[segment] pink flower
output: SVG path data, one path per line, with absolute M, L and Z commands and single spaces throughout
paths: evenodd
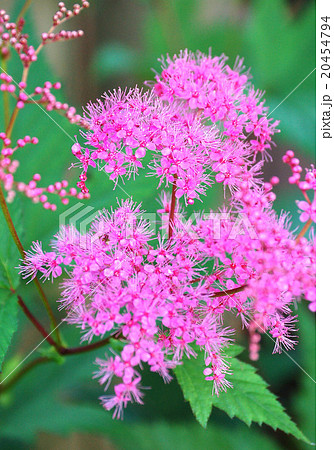
M 298 201 L 296 202 L 298 207 L 302 212 L 300 216 L 300 221 L 303 223 L 307 222 L 310 218 L 313 222 L 316 222 L 316 208 L 315 201 L 313 201 L 310 205 L 308 202 L 304 201 Z
M 234 314 L 251 333 L 250 351 L 253 361 L 259 357 L 260 333 L 269 333 L 275 341 L 273 352 L 293 349 L 296 344 L 294 306 L 303 297 L 309 301 L 311 310 L 315 310 L 315 246 L 313 240 L 293 234 L 288 214 L 277 215 L 273 208 L 275 178 L 264 184 L 262 167 L 278 123 L 267 118 L 262 94 L 251 86 L 240 59 L 233 68 L 226 65 L 226 58 L 185 51 L 177 56 L 167 58 L 152 90 L 145 93 L 137 88 L 124 92 L 114 91 L 86 108 L 85 120 L 90 129 L 81 133 L 85 141 L 84 151 L 78 142 L 71 148 L 83 169 L 79 184 L 85 191 L 88 166 L 103 168 L 114 182 L 144 174 L 159 178 L 153 189 L 164 185 L 170 193 L 163 192 L 153 227 L 143 216 L 144 211 L 131 198 L 119 202 L 118 207 L 98 213 L 87 231 L 81 234 L 72 227 L 63 227 L 52 242 L 52 252 L 44 252 L 37 242 L 27 254 L 20 269 L 24 277 L 34 277 L 39 271 L 43 278 L 56 278 L 65 273 L 61 286 L 60 307 L 66 310 L 68 323 L 75 325 L 83 331 L 82 340 L 118 336 L 122 344 L 121 350 L 96 360 L 98 368 L 94 375 L 112 394 L 100 398 L 106 410 L 114 410 L 113 417 L 120 418 L 129 402 L 142 403 L 141 372 L 144 367 L 159 374 L 167 383 L 171 378 L 170 371 L 186 357 L 194 357 L 203 350 L 206 367 L 202 373 L 216 395 L 231 387 L 229 365 L 223 349 L 230 345 L 234 330 L 226 327 L 226 314 Z M 299 161 L 290 149 L 283 158 L 292 170 L 291 182 L 298 186 L 307 201 L 298 201 L 302 223 L 315 218 L 315 200 L 309 201 L 309 194 L 315 191 L 315 169 L 311 168 L 302 181 Z M 187 209 L 215 182 L 223 184 L 220 209 L 206 214 L 200 211 L 190 216 Z M 230 190 L 224 199 L 226 185 Z M 253 139 L 246 141 L 250 132 Z

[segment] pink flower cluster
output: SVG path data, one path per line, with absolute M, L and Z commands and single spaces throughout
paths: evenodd
M 222 348 L 228 344 L 230 332 L 222 326 L 221 314 L 207 313 L 215 302 L 207 281 L 196 281 L 204 269 L 198 268 L 198 252 L 176 239 L 167 245 L 160 242 L 156 248 L 148 243 L 152 238 L 148 222 L 142 219 L 140 208 L 127 199 L 115 211 L 105 212 L 93 222 L 89 232 L 82 236 L 73 228 L 64 228 L 55 238 L 52 252 L 43 252 L 40 244 L 35 243 L 33 252 L 29 253 L 21 270 L 24 277 L 34 277 L 39 270 L 44 278 L 61 276 L 63 266 L 71 275 L 63 284 L 61 302 L 68 312 L 68 322 L 78 325 L 84 332 L 83 339 L 90 341 L 93 337 L 108 334 L 121 337 L 126 342 L 120 356 L 111 355 L 105 360 L 98 360 L 99 369 L 95 376 L 108 387 L 114 374 L 123 381 L 114 387 L 115 396 L 102 398 L 103 404 L 108 409 L 115 407 L 116 416 L 120 415 L 123 407 L 131 400 L 141 401 L 141 394 L 139 390 L 140 370 L 145 362 L 151 370 L 160 374 L 166 381 L 170 380 L 169 369 L 180 363 L 183 354 L 195 356 L 195 352 L 190 344 L 194 343 L 205 349 L 208 379 L 213 379 L 216 393 L 230 385 L 224 376 L 228 367 L 223 357 Z
M 28 67 L 31 63 L 36 61 L 37 57 L 35 49 L 33 46 L 28 44 L 27 38 L 28 38 L 27 34 L 23 33 L 24 19 L 20 18 L 17 23 L 10 21 L 10 17 L 3 8 L 0 12 L 0 53 L 3 58 L 9 57 L 11 48 L 19 55 L 24 67 Z
M 162 59 L 162 72 L 155 77 L 154 91 L 157 95 L 170 103 L 180 100 L 184 101 L 190 109 L 200 111 L 203 116 L 209 118 L 213 123 L 221 122 L 224 128 L 223 134 L 232 142 L 243 141 L 251 135 L 250 144 L 253 153 L 266 153 L 271 146 L 271 136 L 275 133 L 278 122 L 267 118 L 267 109 L 261 100 L 263 94 L 252 86 L 249 81 L 250 77 L 248 72 L 244 72 L 243 60 L 237 60 L 232 70 L 226 63 L 227 57 L 223 55 L 216 57 L 198 52 L 194 55 L 186 50 L 171 58 Z
M 72 39 L 80 37 L 84 34 L 82 30 L 75 31 L 61 30 L 60 32 L 54 33 L 55 28 L 69 19 L 79 14 L 84 9 L 89 7 L 89 2 L 85 0 L 81 0 L 81 4 L 73 4 L 73 10 L 68 9 L 63 1 L 58 3 L 58 10 L 53 17 L 53 24 L 49 31 L 42 33 L 40 46 L 36 48 L 28 43 L 28 36 L 23 30 L 25 22 L 22 17 L 16 22 L 11 22 L 9 14 L 4 9 L 0 10 L 0 54 L 5 58 L 9 56 L 11 47 L 18 54 L 23 64 L 26 69 L 32 63 L 36 61 L 41 47 L 50 42 Z
M 4 131 L 0 133 L 3 146 L 0 156 L 0 180 L 4 183 L 4 187 L 7 192 L 7 201 L 11 202 L 17 192 L 23 193 L 35 203 L 42 203 L 44 208 L 55 211 L 57 207 L 55 203 L 50 202 L 49 194 L 55 194 L 60 197 L 62 203 L 67 204 L 72 196 L 81 199 L 90 197 L 88 193 L 79 192 L 73 187 L 67 190 L 68 184 L 66 180 L 58 181 L 48 186 L 41 187 L 37 184 L 41 179 L 41 175 L 37 173 L 33 174 L 30 180 L 26 182 L 15 180 L 15 174 L 20 162 L 16 159 L 12 159 L 14 152 L 28 144 L 38 144 L 38 139 L 28 135 L 13 142 L 12 135 L 14 124 L 19 111 L 29 104 L 36 104 L 44 107 L 46 111 L 56 111 L 63 115 L 71 123 L 75 123 L 85 128 L 87 125 L 83 118 L 78 114 L 75 108 L 57 100 L 52 90 L 59 90 L 62 85 L 58 82 L 53 83 L 46 81 L 43 86 L 36 86 L 31 93 L 27 92 L 28 80 L 28 75 L 31 64 L 37 61 L 39 53 L 46 42 L 82 36 L 82 31 L 75 32 L 61 31 L 55 35 L 54 28 L 89 6 L 88 1 L 82 1 L 82 5 L 74 4 L 73 11 L 66 8 L 63 2 L 59 3 L 57 12 L 53 20 L 53 25 L 48 33 L 42 33 L 41 44 L 36 49 L 27 43 L 29 36 L 23 32 L 25 23 L 23 17 L 16 22 L 11 22 L 9 16 L 4 10 L 0 10 L 0 52 L 3 58 L 9 58 L 11 48 L 19 54 L 23 67 L 22 78 L 18 83 L 6 72 L 0 73 L 0 91 L 5 95 L 9 95 L 15 99 L 15 107 L 11 113 L 7 111 L 9 118 Z
M 194 203 L 194 199 L 205 193 L 206 187 L 212 184 L 214 173 L 215 180 L 233 188 L 242 176 L 250 159 L 254 160 L 258 152 L 265 156 L 272 143 L 270 138 L 277 130 L 278 121 L 273 122 L 267 116 L 261 93 L 253 88 L 248 81 L 249 76 L 243 73 L 242 62 L 238 61 L 233 71 L 225 62 L 227 57 L 213 57 L 200 54 L 194 55 L 186 51 L 164 63 L 161 78 L 158 74 L 152 91 L 144 94 L 136 88 L 125 93 L 118 91 L 105 95 L 103 99 L 87 106 L 85 117 L 89 131 L 83 134 L 87 147 L 82 148 L 79 143 L 74 145 L 73 152 L 82 163 L 83 172 L 81 176 L 79 187 L 87 193 L 86 176 L 88 165 L 97 166 L 111 174 L 110 178 L 117 182 L 119 177 L 136 175 L 143 166 L 143 160 L 147 151 L 153 152 L 156 156 L 148 167 L 154 170 L 150 173 L 160 179 L 159 186 L 163 181 L 167 185 L 176 180 L 178 198 L 184 195 L 190 204 Z M 221 126 L 212 128 L 202 120 L 207 117 Z
M 67 8 L 64 2 L 59 2 L 58 5 L 58 11 L 54 14 L 53 19 L 53 26 L 55 27 L 59 25 L 65 21 L 73 17 L 78 15 L 84 9 L 89 7 L 89 2 L 86 0 L 81 0 L 81 5 L 77 3 L 73 5 L 73 9 L 72 10 Z
M 258 92 L 248 85 L 248 75 L 242 74 L 240 62 L 233 70 L 226 66 L 224 57 L 215 58 L 183 52 L 180 56 L 168 60 L 152 91 L 144 93 L 136 88 L 125 93 L 117 91 L 88 106 L 85 117 L 90 130 L 82 132 L 86 144 L 75 143 L 71 149 L 83 168 L 78 186 L 85 192 L 88 166 L 104 169 L 113 181 L 143 172 L 157 177 L 170 191 L 161 193 L 162 207 L 156 210 L 153 223 L 145 219 L 144 212 L 130 199 L 121 201 L 117 209 L 99 213 L 86 234 L 81 234 L 73 227 L 63 228 L 52 243 L 52 252 L 44 252 L 37 242 L 22 263 L 21 272 L 24 277 L 35 277 L 39 271 L 44 279 L 66 275 L 61 285 L 61 307 L 67 310 L 67 321 L 81 328 L 84 340 L 105 336 L 119 340 L 123 346 L 121 352 L 112 351 L 105 358 L 97 360 L 98 369 L 94 375 L 106 389 L 112 386 L 113 394 L 100 397 L 104 407 L 120 417 L 125 406 L 130 402 L 142 403 L 141 377 L 140 371 L 145 365 L 168 381 L 171 369 L 182 362 L 183 357 L 196 357 L 198 351 L 203 349 L 205 366 L 203 375 L 217 395 L 231 385 L 228 380 L 229 365 L 223 349 L 230 345 L 233 331 L 226 326 L 226 312 L 233 312 L 250 331 L 250 357 L 254 360 L 258 358 L 260 335 L 265 332 L 274 342 L 274 353 L 292 349 L 296 342 L 294 304 L 302 298 L 308 300 L 310 309 L 315 311 L 315 246 L 312 232 L 308 240 L 305 236 L 311 224 L 309 219 L 298 235 L 291 231 L 288 215 L 282 212 L 278 217 L 273 208 L 274 195 L 273 188 L 279 181 L 276 176 L 264 184 L 261 178 L 262 159 L 256 162 L 256 154 L 269 148 L 276 123 L 268 120 Z M 229 196 L 218 211 L 200 212 L 188 218 L 187 206 L 202 196 L 215 181 L 231 188 Z M 300 180 L 299 162 L 290 151 L 283 159 L 292 166 L 294 180 L 303 192 L 315 188 L 315 173 L 313 169 L 306 174 L 305 181 Z M 223 131 L 215 124 L 210 124 L 208 120 L 223 122 Z M 244 132 L 253 132 L 252 138 L 247 140 Z M 217 175 L 212 180 L 211 171 Z
M 83 134 L 89 147 L 83 149 L 78 142 L 72 148 L 74 155 L 81 161 L 83 170 L 81 181 L 85 181 L 88 166 L 95 167 L 97 162 L 101 169 L 110 174 L 110 179 L 117 181 L 119 178 L 135 176 L 143 166 L 145 156 L 148 150 L 153 156 L 148 165 L 150 171 L 149 175 L 155 175 L 160 179 L 159 186 L 163 183 L 167 186 L 176 180 L 176 198 L 184 196 L 189 204 L 205 192 L 206 187 L 211 184 L 210 179 L 210 173 L 213 169 L 209 159 L 222 149 L 217 130 L 202 124 L 200 120 L 192 114 L 184 114 L 174 107 L 170 107 L 155 97 L 153 93 L 144 93 L 136 88 L 125 93 L 118 91 L 104 97 L 104 101 L 88 105 L 85 118 L 88 124 L 89 130 Z M 241 157 L 237 168 L 244 165 Z M 85 185 L 78 186 L 87 189 Z M 233 158 L 229 158 L 232 164 Z
M 48 194 L 53 194 L 57 195 L 61 198 L 61 202 L 65 205 L 69 203 L 69 198 L 74 197 L 80 199 L 89 198 L 89 194 L 85 194 L 78 192 L 76 188 L 69 188 L 67 191 L 68 183 L 66 179 L 44 187 L 37 185 L 41 180 L 41 175 L 37 173 L 33 174 L 32 179 L 27 183 L 15 180 L 15 174 L 20 162 L 16 159 L 12 159 L 12 155 L 18 150 L 23 148 L 28 144 L 38 144 L 38 139 L 35 137 L 26 136 L 22 139 L 18 139 L 14 146 L 10 139 L 6 138 L 5 133 L 0 133 L 0 139 L 3 143 L 3 149 L 1 150 L 0 165 L 0 180 L 4 183 L 4 188 L 7 192 L 7 200 L 9 203 L 13 201 L 17 191 L 23 193 L 26 197 L 31 198 L 34 203 L 42 203 L 44 208 L 55 211 L 57 207 L 55 203 L 49 203 Z
M 225 376 L 228 372 L 228 360 L 224 358 L 223 347 L 229 344 L 231 331 L 223 327 L 225 311 L 231 311 L 240 316 L 245 326 L 250 321 L 260 333 L 268 331 L 276 341 L 274 351 L 281 351 L 282 346 L 291 350 L 295 342 L 293 336 L 295 317 L 290 314 L 293 300 L 303 295 L 314 304 L 314 247 L 304 238 L 297 243 L 287 228 L 285 218 L 277 218 L 269 208 L 268 201 L 245 203 L 240 200 L 245 212 L 244 229 L 248 223 L 254 228 L 250 233 L 233 232 L 233 228 L 240 227 L 238 217 L 224 212 L 222 217 L 214 213 L 208 218 L 199 217 L 193 225 L 183 221 L 181 212 L 175 217 L 173 238 L 164 243 L 160 237 L 157 247 L 149 244 L 153 237 L 137 206 L 127 199 L 112 213 L 105 212 L 94 222 L 86 235 L 81 235 L 73 228 L 64 228 L 55 238 L 52 252 L 43 252 L 39 244 L 35 243 L 34 251 L 28 255 L 22 268 L 23 275 L 30 277 L 41 271 L 44 278 L 60 276 L 64 266 L 70 277 L 62 283 L 62 306 L 67 309 L 69 323 L 76 324 L 84 331 L 83 340 L 110 335 L 121 339 L 125 346 L 120 355 L 113 354 L 97 361 L 99 368 L 95 375 L 108 388 L 113 377 L 122 378 L 122 383 L 114 385 L 114 396 L 102 396 L 102 402 L 106 409 L 115 408 L 115 416 L 119 417 L 129 401 L 141 402 L 140 371 L 144 363 L 168 381 L 170 377 L 168 370 L 181 362 L 183 355 L 196 357 L 196 347 L 204 349 L 206 354 L 204 376 L 209 381 L 213 380 L 214 393 L 231 386 Z M 162 211 L 170 209 L 170 199 L 165 204 Z M 262 215 L 261 221 L 257 219 L 259 210 Z M 255 229 L 257 237 L 251 238 Z

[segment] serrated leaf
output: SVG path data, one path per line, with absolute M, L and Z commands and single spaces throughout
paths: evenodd
M 233 373 L 229 378 L 233 384 L 233 388 L 229 389 L 218 397 L 213 397 L 213 405 L 227 413 L 231 418 L 236 417 L 243 421 L 249 426 L 253 421 L 261 425 L 264 423 L 272 427 L 274 430 L 279 429 L 305 442 L 309 442 L 284 410 L 283 406 L 279 402 L 274 394 L 269 391 L 267 383 L 256 372 L 255 368 L 249 364 L 240 361 L 236 358 L 232 358 L 231 363 L 231 369 Z
M 183 392 L 185 400 L 189 401 L 192 410 L 199 423 L 205 428 L 212 410 L 212 385 L 205 380 L 203 373 L 205 367 L 203 354 L 201 353 L 196 359 L 188 359 L 184 360 L 182 365 L 177 366 L 174 370 L 175 374 Z M 232 345 L 224 351 L 227 356 L 235 356 L 239 354 L 243 351 L 243 347 L 236 345 Z
M 231 345 L 225 349 L 224 350 L 224 354 L 225 354 L 230 357 L 234 357 L 239 355 L 240 354 L 244 351 L 244 347 L 239 345 L 233 344 L 235 345 Z
M 203 351 L 194 359 L 188 359 L 175 369 L 177 379 L 183 391 L 184 397 L 189 402 L 195 416 L 201 425 L 206 426 L 213 405 L 227 413 L 231 418 L 236 417 L 243 421 L 249 426 L 253 421 L 260 425 L 264 423 L 270 426 L 275 430 L 279 429 L 306 442 L 310 442 L 286 413 L 274 394 L 269 391 L 267 383 L 257 374 L 254 367 L 231 356 L 241 353 L 242 347 L 235 345 L 226 350 L 225 354 L 231 357 L 229 360 L 233 374 L 229 376 L 229 381 L 233 382 L 233 387 L 222 393 L 218 397 L 212 394 L 212 384 L 206 381 L 203 375 L 204 363 Z
M 212 408 L 212 387 L 210 383 L 206 382 L 202 371 L 205 369 L 203 355 L 200 354 L 196 359 L 190 359 L 184 360 L 183 364 L 178 366 L 174 370 L 175 374 L 183 392 L 185 400 L 189 401 L 192 410 L 199 423 L 204 427 L 206 427 Z

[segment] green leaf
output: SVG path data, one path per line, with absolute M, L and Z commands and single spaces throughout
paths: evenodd
M 232 346 L 225 352 L 230 358 L 232 374 L 228 379 L 233 383 L 233 387 L 222 393 L 217 397 L 212 395 L 212 384 L 206 381 L 203 375 L 204 363 L 204 356 L 202 351 L 196 359 L 188 359 L 175 369 L 176 376 L 184 394 L 185 399 L 189 402 L 195 416 L 201 425 L 206 426 L 213 405 L 229 414 L 230 418 L 237 417 L 248 425 L 255 421 L 260 425 L 264 423 L 270 426 L 275 430 L 279 429 L 304 441 L 309 442 L 286 413 L 274 394 L 269 391 L 267 383 L 257 374 L 254 367 L 237 359 L 233 355 L 239 354 L 243 348 L 238 346 Z
M 135 447 L 138 450 L 168 450 L 172 449 L 183 450 L 226 449 L 238 449 L 257 450 L 262 447 L 268 450 L 279 449 L 280 447 L 262 433 L 252 433 L 250 436 L 249 430 L 240 427 L 236 429 L 224 428 L 218 425 L 209 425 L 205 430 L 195 423 L 169 423 L 155 421 L 149 424 L 140 422 L 134 423 L 117 423 L 113 422 L 108 428 L 100 429 L 104 426 L 97 425 L 97 429 L 111 438 L 118 448 L 126 450 L 131 450 Z
M 236 358 L 232 358 L 231 363 L 231 369 L 234 373 L 229 377 L 234 387 L 217 397 L 213 397 L 213 405 L 226 412 L 231 418 L 237 417 L 248 425 L 255 421 L 261 425 L 264 423 L 272 427 L 274 430 L 279 429 L 294 436 L 298 439 L 309 442 L 296 425 L 286 413 L 274 394 L 269 391 L 267 383 L 257 374 L 255 368 L 249 364 L 240 361 Z
M 184 360 L 183 364 L 178 366 L 174 370 L 175 374 L 183 392 L 185 400 L 189 401 L 192 410 L 199 423 L 205 428 L 212 410 L 212 385 L 205 381 L 203 374 L 205 368 L 203 355 L 201 354 L 195 359 L 188 359 Z M 232 345 L 225 352 L 227 356 L 235 356 L 243 351 L 243 347 L 236 345 Z
M 205 369 L 204 361 L 202 355 L 200 355 L 195 359 L 190 359 L 184 360 L 183 364 L 178 366 L 174 370 L 175 374 L 183 392 L 185 400 L 189 401 L 190 405 L 195 416 L 199 423 L 204 427 L 206 427 L 212 408 L 212 385 L 204 380 L 203 370 Z
M 240 354 L 244 351 L 244 347 L 239 345 L 233 344 L 235 345 L 230 345 L 228 348 L 224 349 L 224 352 L 227 356 L 232 357 L 238 356 Z

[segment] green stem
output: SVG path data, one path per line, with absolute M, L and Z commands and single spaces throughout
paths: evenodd
M 19 107 L 18 109 L 16 105 L 11 116 L 9 120 L 8 124 L 6 128 L 6 137 L 10 139 L 17 116 L 19 111 Z
M 25 259 L 25 251 L 21 242 L 18 236 L 13 222 L 7 205 L 2 187 L 0 181 L 0 200 L 1 208 L 3 212 L 8 228 L 19 251 L 21 255 L 22 259 Z M 37 289 L 45 307 L 50 318 L 53 330 L 55 330 L 57 339 L 60 345 L 61 341 L 59 332 L 57 328 L 57 323 L 52 310 L 42 287 L 37 278 L 35 277 L 33 281 Z M 6 136 L 10 139 L 13 129 L 19 110 L 19 108 L 15 107 L 10 118 L 8 125 L 6 129 Z M 22 82 L 27 82 L 29 67 L 24 67 L 22 75 Z M 23 90 L 21 88 L 20 92 Z
M 70 355 L 82 353 L 94 350 L 101 347 L 105 345 L 109 342 L 111 338 L 116 339 L 116 336 L 109 336 L 102 340 L 88 345 L 69 348 L 63 346 L 54 341 L 50 334 L 47 332 L 43 326 L 38 320 L 31 312 L 25 303 L 20 295 L 18 295 L 18 302 L 23 311 L 27 317 L 42 335 L 49 344 L 55 348 L 58 354 L 63 355 Z
M 22 244 L 18 236 L 14 225 L 11 216 L 4 196 L 4 192 L 0 182 L 0 200 L 1 208 L 7 224 L 9 230 L 18 249 L 23 259 L 25 258 L 25 252 Z
M 69 348 L 62 347 L 59 352 L 59 354 L 64 356 L 68 355 L 72 355 L 84 353 L 95 350 L 95 349 L 100 348 L 104 346 L 109 343 L 110 339 L 116 339 L 116 337 L 114 336 L 110 336 L 98 342 L 97 342 L 83 346 L 81 346 Z
M 35 327 L 42 335 L 50 345 L 54 347 L 58 350 L 60 347 L 57 342 L 55 342 L 51 336 L 37 319 L 31 312 L 24 302 L 21 296 L 17 294 L 18 302 L 18 303 L 27 317 L 33 324 Z
M 29 7 L 32 1 L 33 0 L 26 0 L 18 16 L 17 17 L 16 23 L 18 23 L 21 18 L 23 18 L 23 17 L 25 13 Z
M 230 296 L 239 292 L 243 291 L 247 286 L 247 284 L 245 284 L 236 288 L 225 291 L 215 292 L 217 293 L 212 294 L 212 298 L 213 297 Z
M 3 190 L 0 181 L 0 202 L 1 208 L 7 224 L 8 228 L 19 251 L 22 259 L 25 259 L 25 252 L 22 244 L 19 238 L 17 233 L 13 222 L 5 199 Z M 37 289 L 45 307 L 50 318 L 52 326 L 52 329 L 56 331 L 57 340 L 60 344 L 61 341 L 59 332 L 57 328 L 57 323 L 52 310 L 45 294 L 37 278 L 35 277 L 33 281 Z
M 15 108 L 14 108 L 11 116 L 10 117 L 9 122 L 6 128 L 6 137 L 10 138 L 12 134 L 15 122 L 18 114 L 20 110 L 16 105 Z M 24 67 L 22 74 L 22 79 L 20 80 L 24 83 L 27 83 L 28 75 L 29 71 L 29 67 Z M 22 90 L 24 89 L 20 89 L 20 92 L 24 91 Z
M 18 296 L 18 302 L 25 314 L 51 346 L 55 348 L 58 354 L 63 356 L 67 356 L 89 352 L 104 346 L 109 343 L 110 339 L 118 339 L 114 336 L 109 336 L 101 341 L 90 344 L 83 346 L 68 348 L 62 346 L 58 344 L 51 337 L 40 323 L 30 311 L 20 296 Z M 0 394 L 6 391 L 18 381 L 27 373 L 33 368 L 37 365 L 53 361 L 54 359 L 43 356 L 36 359 L 31 362 L 25 366 L 3 386 L 0 385 Z
M 9 389 L 15 384 L 26 374 L 38 365 L 54 361 L 54 360 L 50 359 L 46 357 L 39 357 L 32 361 L 26 365 L 12 377 L 10 381 L 4 384 L 4 386 L 3 387 L 0 383 L 0 392 L 1 394 Z
M 172 192 L 170 209 L 169 220 L 168 235 L 168 239 L 170 239 L 171 238 L 173 233 L 174 220 L 176 201 L 176 185 L 177 175 L 174 175 L 174 179 L 172 187 Z
M 9 122 L 6 128 L 6 137 L 10 139 L 16 119 L 20 110 L 16 105 L 9 120 Z M 24 67 L 23 71 L 22 76 L 21 82 L 27 83 L 28 74 L 29 70 L 29 67 Z M 24 89 L 20 89 L 20 94 L 23 90 Z
M 304 226 L 298 235 L 295 241 L 297 244 L 300 240 L 305 234 L 309 228 L 312 224 L 313 222 L 311 218 L 305 223 L 305 225 Z
M 3 386 L 2 386 L 0 382 L 0 394 L 6 391 L 19 381 L 22 377 L 38 365 L 54 361 L 53 359 L 43 356 L 32 361 L 25 366 Z M 66 356 L 67 355 L 72 355 L 92 351 L 105 345 L 108 343 L 111 337 L 108 337 L 98 342 L 84 346 L 69 348 L 59 347 L 55 347 L 60 355 Z
M 3 96 L 4 116 L 4 129 L 6 129 L 8 125 L 9 121 L 10 113 L 9 94 L 7 91 L 5 91 L 3 92 Z M 2 66 L 3 64 L 3 69 L 4 73 L 7 73 L 7 59 L 3 59 Z
M 59 344 L 61 343 L 61 339 L 60 334 L 58 328 L 57 322 L 54 315 L 52 310 L 45 293 L 38 279 L 34 277 L 33 281 L 41 298 L 49 316 L 51 323 L 52 327 L 52 331 L 55 331 L 57 340 Z

